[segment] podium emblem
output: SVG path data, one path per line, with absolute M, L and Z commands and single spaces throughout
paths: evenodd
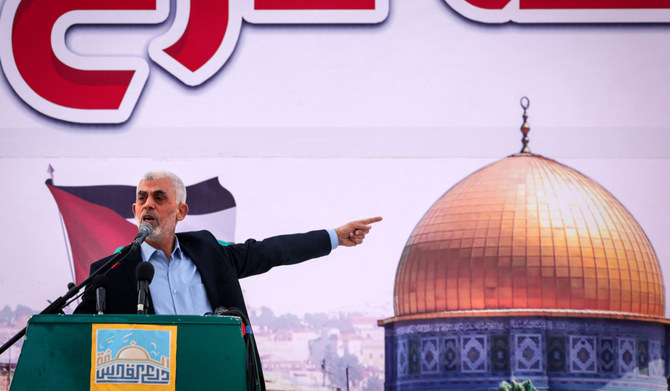
M 147 391 L 152 390 L 173 391 L 175 387 L 176 359 L 176 346 L 177 326 L 118 324 L 92 324 L 92 333 L 91 381 L 90 390 L 95 391 L 119 390 L 118 385 L 123 385 L 123 390 L 138 390 Z

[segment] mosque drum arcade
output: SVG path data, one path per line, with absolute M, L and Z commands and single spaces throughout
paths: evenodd
M 452 187 L 426 213 L 410 235 L 399 262 L 395 282 L 394 305 L 395 316 L 378 322 L 385 328 L 386 369 L 385 390 L 496 390 L 501 381 L 531 379 L 536 388 L 558 390 L 668 390 L 665 359 L 667 353 L 664 287 L 659 262 L 647 237 L 632 215 L 605 189 L 577 171 L 550 159 L 530 153 L 527 146 L 529 126 L 523 121 L 524 147 L 521 152 L 484 167 Z

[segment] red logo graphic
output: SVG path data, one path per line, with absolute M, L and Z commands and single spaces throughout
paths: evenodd
M 510 21 L 520 23 L 662 23 L 670 21 L 670 0 L 444 0 L 448 5 L 466 18 L 485 23 L 505 23 Z
M 76 55 L 65 45 L 65 34 L 70 27 L 83 24 L 159 24 L 168 19 L 170 0 L 6 0 L 0 18 L 0 59 L 6 76 L 16 93 L 29 105 L 45 115 L 65 121 L 81 123 L 120 123 L 129 119 L 150 73 L 147 59 L 140 57 L 100 57 Z M 197 86 L 209 79 L 224 65 L 235 48 L 244 21 L 255 24 L 321 24 L 344 23 L 372 24 L 384 21 L 388 14 L 390 0 L 176 0 L 175 21 L 166 33 L 152 40 L 149 47 L 149 58 L 188 86 Z M 487 23 L 670 23 L 670 0 L 444 0 L 448 5 L 466 18 Z
M 65 34 L 70 27 L 83 24 L 157 24 L 165 21 L 169 13 L 169 0 L 7 0 L 0 16 L 0 33 L 5 41 L 0 48 L 0 57 L 5 74 L 16 93 L 29 105 L 45 115 L 65 121 L 81 123 L 120 123 L 129 119 L 149 75 L 149 63 L 142 57 L 99 57 L 77 55 L 68 49 L 65 43 Z M 259 24 L 267 23 L 280 24 L 307 23 L 315 24 L 346 23 L 372 24 L 382 22 L 388 15 L 389 0 L 177 0 L 174 22 L 167 32 L 151 41 L 149 49 L 150 58 L 188 86 L 197 86 L 210 78 L 224 65 L 234 49 L 242 27 L 242 21 Z

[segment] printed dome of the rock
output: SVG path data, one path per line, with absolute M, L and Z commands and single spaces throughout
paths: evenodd
M 151 359 L 147 352 L 143 349 L 133 345 L 134 346 L 128 346 L 121 349 L 117 355 L 117 359 L 121 360 L 140 361 L 145 361 Z
M 518 314 L 522 311 L 554 315 L 604 317 L 616 316 L 660 319 L 664 317 L 664 289 L 659 262 L 647 237 L 632 215 L 608 192 L 595 182 L 575 170 L 550 159 L 522 152 L 485 167 L 467 177 L 448 191 L 431 207 L 411 233 L 400 260 L 396 274 L 394 304 L 396 320 L 457 316 Z

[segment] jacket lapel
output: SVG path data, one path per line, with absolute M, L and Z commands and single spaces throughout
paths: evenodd
M 208 245 L 204 245 L 200 242 L 198 246 L 187 237 L 177 234 L 181 248 L 185 255 L 189 257 L 196 267 L 200 275 L 202 283 L 204 284 L 208 298 L 213 310 L 220 306 L 219 297 L 219 292 L 215 278 L 215 271 L 211 262 L 214 257 Z

